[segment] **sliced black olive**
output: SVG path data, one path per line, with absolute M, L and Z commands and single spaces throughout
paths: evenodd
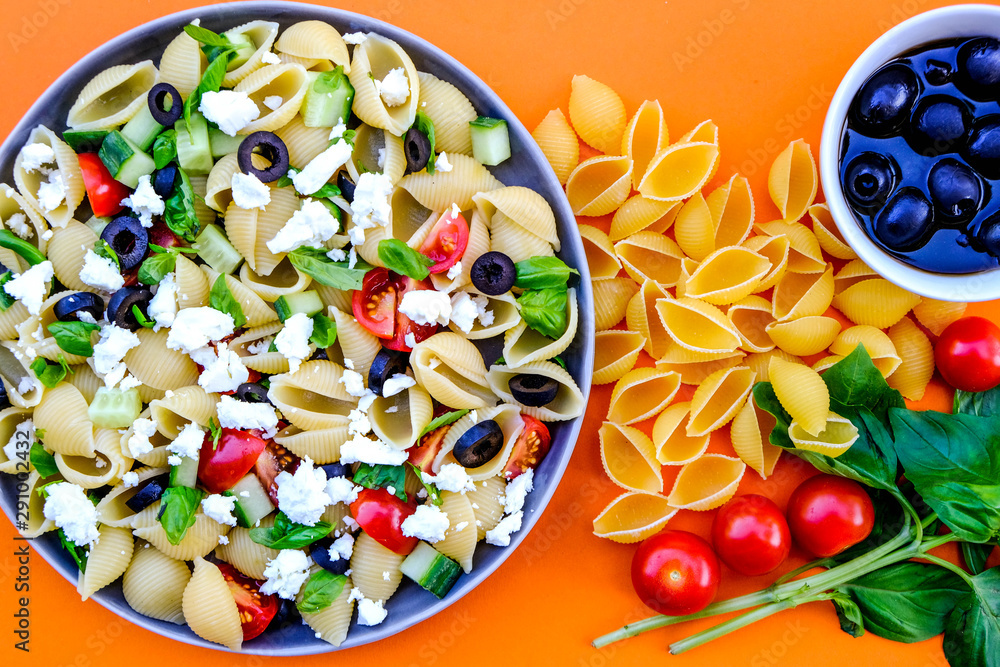
M 67 322 L 79 320 L 79 313 L 88 312 L 95 320 L 99 320 L 103 317 L 105 306 L 103 299 L 96 294 L 89 292 L 77 292 L 61 298 L 53 307 L 53 313 L 59 321 Z
M 101 233 L 101 239 L 108 243 L 115 252 L 121 263 L 121 270 L 127 271 L 137 267 L 145 259 L 148 249 L 148 232 L 140 223 L 138 219 L 130 216 L 119 216 L 110 222 Z
M 262 182 L 269 183 L 277 180 L 287 173 L 290 164 L 286 145 L 278 136 L 271 132 L 263 131 L 258 131 L 247 136 L 240 144 L 237 155 L 239 168 L 243 173 L 255 175 Z M 254 166 L 252 158 L 253 154 L 259 154 L 271 164 L 266 169 L 259 169 Z
M 509 379 L 508 386 L 514 399 L 524 405 L 532 407 L 538 407 L 546 405 L 555 399 L 559 388 L 559 383 L 555 380 L 545 376 L 533 374 L 519 374 Z
M 485 464 L 500 452 L 504 443 L 504 435 L 498 423 L 493 420 L 487 420 L 476 424 L 462 434 L 454 446 L 453 454 L 458 463 L 467 468 L 477 468 Z
M 353 473 L 350 467 L 344 464 L 337 462 L 332 463 L 321 466 L 329 480 L 336 477 L 352 477 Z
M 477 290 L 486 295 L 497 295 L 505 293 L 513 287 L 516 280 L 516 271 L 514 263 L 510 257 L 498 251 L 490 251 L 480 256 L 474 263 L 470 271 L 470 277 Z
M 419 172 L 425 168 L 430 158 L 431 152 L 431 146 L 428 137 L 416 127 L 411 127 L 404 136 L 404 151 L 407 161 L 407 169 L 411 172 Z
M 256 383 L 247 382 L 239 385 L 236 391 L 236 396 L 237 400 L 250 403 L 270 403 L 267 393 L 267 389 Z
M 382 396 L 383 386 L 386 380 L 397 374 L 405 374 L 408 363 L 408 353 L 382 348 L 376 355 L 370 367 L 368 375 L 368 386 L 375 394 Z
M 337 185 L 340 190 L 343 197 L 348 203 L 352 203 L 354 199 L 356 185 L 346 171 L 339 171 L 337 178 Z
M 178 173 L 177 167 L 171 164 L 155 172 L 153 179 L 153 188 L 155 193 L 162 198 L 167 199 L 173 192 Z
M 107 319 L 122 328 L 132 331 L 138 330 L 140 326 L 132 310 L 132 306 L 137 306 L 142 314 L 146 317 L 149 303 L 153 296 L 151 291 L 145 287 L 124 287 L 112 295 L 108 303 L 107 312 Z
M 6 390 L 6 386 L 0 381 L 0 409 L 5 409 L 12 406 L 10 401 Z
M 157 83 L 149 92 L 147 101 L 150 112 L 156 122 L 167 127 L 171 126 L 181 117 L 183 110 L 183 101 L 179 92 L 175 87 L 167 83 Z M 166 97 L 170 97 L 170 105 L 168 110 L 166 103 Z
M 349 560 L 341 558 L 333 559 L 328 551 L 333 541 L 328 538 L 313 543 L 310 547 L 310 555 L 318 566 L 334 574 L 343 575 L 349 567 Z
M 145 482 L 132 497 L 125 501 L 126 506 L 134 512 L 140 512 L 161 498 L 163 492 L 168 485 L 168 479 L 167 475 L 161 475 L 150 479 Z
M 287 631 L 290 628 L 301 625 L 302 621 L 294 600 L 279 599 L 280 603 L 279 608 L 265 630 L 265 634 L 273 634 Z
M 310 356 L 310 360 L 329 360 L 328 354 L 325 348 L 317 348 L 317 350 Z

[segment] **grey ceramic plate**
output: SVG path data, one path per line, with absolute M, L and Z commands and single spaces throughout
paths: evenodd
M 199 17 L 206 28 L 221 31 L 259 18 L 278 22 L 282 29 L 300 20 L 316 19 L 328 22 L 343 33 L 373 31 L 399 42 L 418 67 L 456 85 L 466 94 L 480 114 L 508 120 L 512 157 L 491 171 L 503 184 L 528 186 L 543 195 L 555 211 L 562 247 L 560 256 L 581 273 L 577 288 L 580 310 L 578 335 L 563 357 L 585 396 L 589 395 L 593 358 L 593 303 L 584 251 L 574 218 L 560 184 L 530 134 L 498 96 L 472 72 L 437 47 L 405 31 L 369 17 L 330 8 L 287 2 L 238 2 L 188 10 L 167 16 L 131 30 L 98 48 L 70 68 L 38 99 L 0 148 L 0 182 L 12 183 L 12 168 L 16 155 L 32 128 L 41 123 L 59 132 L 65 129 L 66 114 L 82 87 L 98 72 L 109 66 L 152 59 L 157 63 L 164 47 L 190 22 Z M 554 446 L 535 474 L 535 489 L 528 497 L 523 528 L 513 536 L 510 547 L 500 548 L 481 543 L 476 550 L 473 573 L 462 576 L 444 600 L 440 600 L 407 579 L 387 604 L 388 617 L 381 625 L 370 627 L 353 626 L 342 648 L 362 645 L 393 635 L 443 610 L 488 578 L 526 537 L 551 498 L 569 462 L 583 418 L 553 426 Z M 314 637 L 312 630 L 297 623 L 279 632 L 269 632 L 244 645 L 244 653 L 290 656 L 329 652 L 335 648 Z M 215 649 L 223 648 L 198 638 L 187 627 L 154 620 L 134 612 L 125 601 L 117 582 L 93 596 L 100 604 L 133 623 L 172 639 Z M 33 541 L 32 547 L 72 583 L 77 580 L 77 569 L 52 532 Z M 14 477 L 1 474 L 0 491 L 4 512 L 13 520 L 15 498 Z M 500 354 L 485 353 L 490 362 Z

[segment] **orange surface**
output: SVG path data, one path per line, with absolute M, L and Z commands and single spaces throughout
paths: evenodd
M 884 30 L 913 14 L 948 3 L 931 0 L 842 0 L 838 2 L 801 2 L 794 0 L 516 0 L 469 2 L 457 0 L 372 0 L 339 3 L 341 7 L 383 18 L 413 32 L 456 56 L 493 87 L 530 129 L 554 106 L 566 109 L 571 75 L 583 72 L 617 89 L 631 114 L 643 99 L 661 99 L 672 135 L 677 136 L 707 117 L 721 126 L 722 163 L 716 182 L 738 170 L 751 180 L 761 221 L 776 213 L 766 195 L 766 168 L 788 141 L 802 136 L 817 150 L 826 106 L 851 61 Z M 945 665 L 940 638 L 914 645 L 897 644 L 869 636 L 856 640 L 840 632 L 831 605 L 817 604 L 789 611 L 685 655 L 671 658 L 666 644 L 709 624 L 705 622 L 658 631 L 597 651 L 588 641 L 647 613 L 632 591 L 627 570 L 634 548 L 601 540 L 591 535 L 591 519 L 618 493 L 601 471 L 596 434 L 610 395 L 610 385 L 595 390 L 576 454 L 551 505 L 521 548 L 481 587 L 437 617 L 379 644 L 338 654 L 295 660 L 305 666 L 348 660 L 393 665 L 578 665 L 582 667 L 649 664 L 704 665 L 899 665 L 935 667 Z M 11 524 L 0 520 L 0 662 L 5 665 L 129 665 L 166 658 L 171 665 L 258 665 L 280 661 L 227 655 L 172 642 L 123 621 L 94 602 L 81 603 L 73 587 L 36 556 L 30 570 L 31 650 L 27 655 L 13 649 L 16 564 Z M 79 57 L 119 33 L 161 15 L 199 4 L 188 0 L 129 2 L 122 0 L 6 0 L 0 4 L 0 41 L 4 102 L 0 110 L 0 135 L 5 135 L 49 83 Z M 749 471 L 739 491 L 767 493 L 781 505 L 808 469 L 787 456 L 766 484 Z M 741 594 L 768 584 L 771 578 L 745 579 L 726 571 L 720 597 Z M 712 515 L 681 512 L 669 525 L 706 535 Z M 951 395 L 938 384 L 922 405 L 944 409 Z M 968 311 L 1000 320 L 1000 306 L 974 305 Z

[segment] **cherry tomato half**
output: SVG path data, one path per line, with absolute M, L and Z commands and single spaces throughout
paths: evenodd
M 712 528 L 712 541 L 719 558 L 732 569 L 747 576 L 756 576 L 771 572 L 785 561 L 789 554 L 791 546 L 791 536 L 788 524 L 780 508 L 768 498 L 754 494 L 748 494 L 734 499 L 721 508 L 716 515 Z
M 260 587 L 263 582 L 252 579 L 242 574 L 234 567 L 226 563 L 217 563 L 236 602 L 243 631 L 243 640 L 248 641 L 260 635 L 267 627 L 280 609 L 281 603 L 277 595 L 265 595 L 260 592 Z
M 469 225 L 461 214 L 450 210 L 442 215 L 431 229 L 426 239 L 418 250 L 436 263 L 429 268 L 430 273 L 439 273 L 447 271 L 462 257 L 468 244 L 469 236 Z
M 863 487 L 855 481 L 837 476 L 824 474 L 812 477 L 798 486 L 789 499 L 787 514 L 790 531 L 796 543 L 806 551 L 818 557 L 826 557 L 838 554 L 868 537 L 874 526 L 874 508 L 870 498 Z
M 935 360 L 937 367 L 946 381 L 955 388 L 971 392 L 979 392 L 988 390 L 1000 384 L 1000 327 L 985 318 L 979 317 L 966 317 L 953 322 L 942 332 L 935 347 Z
M 646 539 L 639 547 L 632 560 L 631 573 L 633 585 L 640 599 L 649 607 L 662 614 L 678 616 L 698 612 L 712 602 L 717 592 L 721 574 L 720 563 L 708 543 L 700 537 L 686 531 L 668 530 Z
M 401 527 L 404 520 L 415 512 L 415 506 L 401 500 L 384 489 L 363 489 L 350 507 L 352 516 L 365 533 L 387 548 L 400 555 L 407 555 L 414 549 L 418 541 L 415 537 L 404 536 Z
M 276 508 L 278 505 L 276 477 L 283 471 L 294 473 L 301 461 L 299 457 L 281 445 L 269 440 L 254 465 L 254 472 L 263 487 L 267 490 L 272 503 Z
M 509 480 L 513 479 L 530 469 L 535 468 L 546 456 L 551 445 L 551 436 L 548 429 L 544 423 L 528 415 L 522 415 L 524 427 L 513 448 L 512 452 L 503 472 L 504 477 Z
M 213 441 L 212 434 L 207 432 L 199 454 L 198 469 L 198 478 L 209 493 L 220 493 L 231 488 L 251 470 L 267 446 L 267 441 L 250 432 L 228 428 L 223 428 L 217 446 Z
M 397 283 L 397 309 L 395 321 L 395 335 L 383 345 L 390 349 L 407 352 L 412 351 L 412 346 L 408 344 L 407 339 L 411 333 L 413 342 L 418 343 L 436 333 L 438 328 L 436 324 L 423 325 L 414 323 L 410 318 L 398 310 L 398 304 L 401 303 L 406 293 L 416 290 L 434 290 L 433 285 L 428 281 L 418 281 L 407 276 L 399 276 Z
M 128 187 L 114 179 L 97 153 L 82 153 L 77 156 L 89 202 L 95 215 L 99 217 L 108 217 L 116 214 L 124 208 L 120 202 L 131 194 Z
M 362 289 L 355 291 L 353 295 L 352 308 L 354 316 L 363 327 L 379 338 L 388 339 L 393 338 L 395 326 L 397 301 L 397 287 L 388 270 L 382 267 L 377 267 L 370 270 L 364 277 Z

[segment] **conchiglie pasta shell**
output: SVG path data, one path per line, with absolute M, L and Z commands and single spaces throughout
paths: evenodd
M 619 241 L 641 231 L 646 230 L 663 233 L 673 225 L 682 205 L 679 201 L 662 201 L 647 199 L 638 194 L 624 202 L 620 208 L 616 211 L 611 224 L 609 236 L 612 241 Z
M 749 296 L 731 305 L 727 312 L 727 316 L 742 341 L 741 347 L 749 352 L 765 352 L 773 349 L 774 344 L 767 331 L 767 327 L 773 323 L 774 319 L 771 313 L 771 305 L 767 300 L 757 296 Z
M 831 345 L 841 330 L 840 322 L 833 318 L 822 316 L 808 316 L 801 318 L 779 322 L 774 322 L 768 325 L 767 333 L 778 347 L 787 353 L 799 356 L 809 356 L 823 351 Z
M 216 407 L 220 399 L 217 393 L 208 393 L 200 386 L 194 385 L 176 389 L 171 396 L 152 401 L 149 406 L 151 419 L 156 423 L 158 431 L 167 438 L 175 438 L 186 425 L 193 422 L 206 429 L 211 420 L 216 416 Z
M 626 272 L 635 282 L 640 283 L 651 280 L 663 286 L 674 286 L 681 276 L 681 262 L 685 255 L 678 245 L 665 235 L 648 231 L 641 231 L 615 244 L 614 249 Z
M 420 87 L 420 108 L 433 122 L 435 133 L 435 148 L 439 153 L 472 155 L 472 143 L 469 123 L 478 117 L 476 110 L 466 96 L 455 85 L 424 72 L 418 72 Z M 573 142 L 576 147 L 576 140 L 574 135 Z
M 776 158 L 771 167 L 768 178 L 768 189 L 772 199 L 786 221 L 794 222 L 803 216 L 816 197 L 819 181 L 816 165 L 809 145 L 799 138 L 790 143 Z
M 818 360 L 812 364 L 811 368 L 817 372 L 822 373 L 845 358 L 839 355 L 829 355 Z
M 576 336 L 579 319 L 578 306 L 575 289 L 571 287 L 568 291 L 567 306 L 567 328 L 559 339 L 554 340 L 528 327 L 524 321 L 504 333 L 503 355 L 508 366 L 515 367 L 534 361 L 549 359 L 559 355 L 568 348 Z
M 719 429 L 730 421 L 742 406 L 753 387 L 757 375 L 745 365 L 721 370 L 709 376 L 696 390 L 691 399 L 690 417 L 686 431 L 689 436 L 705 435 Z
M 380 397 L 375 400 L 369 412 L 373 431 L 382 441 L 400 450 L 406 449 L 415 444 L 424 428 L 432 421 L 434 409 L 430 395 L 419 386 L 413 386 L 391 397 Z
M 132 520 L 136 512 L 130 508 L 126 504 L 139 490 L 143 483 L 152 478 L 167 473 L 167 467 L 141 467 L 134 470 L 138 477 L 137 485 L 133 487 L 126 487 L 122 485 L 117 485 L 98 502 L 97 509 L 101 525 L 120 527 L 131 527 Z M 127 441 L 127 436 L 123 439 Z
M 219 537 L 225 535 L 229 530 L 229 526 L 221 524 L 200 513 L 195 515 L 195 523 L 190 527 L 177 545 L 173 545 L 169 540 L 163 528 L 155 518 L 155 514 L 147 518 L 145 511 L 135 516 L 133 532 L 135 536 L 146 540 L 168 556 L 182 560 L 189 560 L 206 555 L 219 545 Z M 159 502 L 154 506 L 159 509 Z
M 494 337 L 515 327 L 521 320 L 515 297 L 510 292 L 499 295 L 482 295 L 472 288 L 467 291 L 471 297 L 482 297 L 487 299 L 486 312 L 493 312 L 494 320 L 491 325 L 485 326 L 477 319 L 469 333 L 463 332 L 453 321 L 449 326 L 456 333 L 460 333 L 470 340 L 480 340 Z
M 882 278 L 877 278 L 862 281 L 848 288 L 834 297 L 833 306 L 839 310 L 854 323 L 861 325 L 868 325 L 881 329 L 890 327 L 901 319 L 921 301 L 920 297 Z
M 683 509 L 698 511 L 706 511 L 719 507 L 727 502 L 734 496 L 747 467 L 740 459 L 719 454 L 706 454 L 681 468 L 674 485 L 668 497 L 668 502 L 673 506 Z
M 122 582 L 122 592 L 126 601 L 132 609 L 145 616 L 180 625 L 185 623 L 182 605 L 183 593 L 191 577 L 191 573 L 186 563 L 168 557 L 146 543 L 140 542 L 134 550 L 134 556 L 124 575 Z
M 790 250 L 790 243 L 787 237 L 782 235 L 770 237 L 762 235 L 753 237 L 744 242 L 743 247 L 747 248 L 768 259 L 771 263 L 771 269 L 761 280 L 756 287 L 758 294 L 774 287 L 783 276 L 787 268 L 788 258 Z
M 0 411 L 0 441 L 6 444 L 10 442 L 15 433 L 16 427 L 31 417 L 31 409 L 9 407 Z M 19 472 L 24 472 L 25 461 L 15 455 L 14 458 L 8 458 L 7 453 L 0 449 L 0 473 L 15 475 Z M 25 446 L 30 447 L 31 442 Z M 34 469 L 33 464 L 29 468 Z
M 719 150 L 716 144 L 704 142 L 675 143 L 663 149 L 651 160 L 646 172 L 637 189 L 645 198 L 667 201 L 686 199 L 698 191 L 710 177 L 718 160 Z
M 258 274 L 250 268 L 249 264 L 245 262 L 240 269 L 240 279 L 243 284 L 266 302 L 272 303 L 282 296 L 301 292 L 308 288 L 312 281 L 310 277 L 296 268 L 285 258 L 266 276 Z
M 769 440 L 770 434 L 776 424 L 775 418 L 769 413 L 757 407 L 752 394 L 732 421 L 731 430 L 731 439 L 734 450 L 741 460 L 753 469 L 765 480 L 771 475 L 782 452 L 781 448 L 771 444 Z
M 565 184 L 570 174 L 575 168 L 579 161 L 579 145 L 577 137 L 561 110 L 557 109 L 550 111 L 532 133 L 533 137 L 545 156 L 561 184 Z M 471 136 L 468 150 L 471 151 Z
M 355 370 L 367 378 L 372 363 L 381 348 L 379 340 L 347 313 L 331 307 L 329 311 L 337 326 L 338 338 L 337 342 L 345 359 L 349 359 L 353 362 Z
M 410 193 L 420 205 L 434 211 L 445 211 L 455 204 L 463 211 L 473 208 L 473 196 L 478 193 L 490 191 L 503 186 L 481 163 L 473 158 L 460 154 L 448 155 L 453 168 L 450 172 L 436 171 L 434 175 L 423 171 L 405 176 L 398 182 L 398 186 Z
M 23 198 L 34 210 L 38 211 L 53 228 L 65 228 L 72 220 L 72 216 L 85 197 L 85 187 L 80 166 L 75 152 L 52 130 L 42 125 L 38 125 L 30 133 L 25 145 L 40 143 L 50 146 L 55 154 L 55 162 L 65 185 L 64 201 L 51 211 L 45 211 L 40 204 L 37 195 L 43 176 L 39 170 L 29 173 L 22 168 L 22 153 L 18 152 L 13 169 L 14 179 L 18 191 Z
M 626 492 L 611 502 L 593 521 L 594 534 L 618 543 L 630 544 L 639 542 L 660 531 L 667 522 L 677 513 L 678 509 L 671 506 L 665 496 L 640 492 Z
M 272 377 L 268 397 L 290 423 L 304 430 L 332 428 L 345 425 L 349 421 L 347 415 L 356 407 L 357 399 L 349 394 L 341 380 L 345 369 L 336 363 L 326 360 L 314 360 L 302 363 L 296 372 Z
M 933 348 L 927 336 L 908 318 L 905 317 L 888 330 L 888 336 L 902 362 L 887 381 L 890 386 L 898 390 L 906 398 L 917 401 L 922 399 L 935 368 Z
M 452 332 L 443 332 L 434 335 L 416 345 L 411 353 L 410 363 L 417 381 L 434 398 L 444 404 L 457 409 L 473 409 L 486 407 L 494 398 L 485 377 L 486 369 L 480 353 L 468 339 Z
M 186 354 L 166 348 L 167 330 L 154 331 L 142 328 L 135 333 L 140 338 L 140 345 L 128 351 L 124 359 L 129 371 L 141 382 L 148 387 L 162 391 L 173 390 L 196 384 L 199 373 L 196 365 Z
M 84 601 L 94 593 L 119 578 L 129 566 L 133 554 L 134 539 L 129 529 L 105 526 L 99 528 L 100 537 L 98 541 L 91 549 L 88 555 L 86 570 L 79 575 L 77 589 Z
M 850 287 L 856 284 L 872 278 L 879 278 L 879 274 L 872 269 L 860 259 L 855 259 L 844 265 L 835 275 L 835 290 L 838 294 L 846 290 Z
M 17 214 L 22 214 L 27 218 L 28 228 L 26 239 L 43 253 L 47 251 L 48 242 L 44 237 L 46 232 L 49 228 L 40 211 L 26 201 L 23 196 L 13 188 L 4 183 L 0 183 L 0 228 L 7 229 L 10 225 L 10 219 Z M 22 272 L 28 268 L 27 262 L 11 250 L 4 248 L 0 250 L 0 263 L 18 273 Z
M 607 330 L 618 324 L 625 316 L 629 300 L 633 297 L 638 290 L 639 286 L 629 278 L 609 278 L 592 282 L 592 288 L 594 296 L 594 303 L 595 325 L 597 331 Z
M 652 429 L 652 441 L 656 449 L 656 458 L 661 465 L 684 465 L 702 456 L 707 449 L 711 435 L 691 436 L 686 433 L 690 411 L 690 402 L 683 402 L 671 405 L 657 416 Z
M 831 411 L 824 428 L 820 433 L 814 435 L 809 433 L 793 420 L 788 428 L 789 438 L 798 449 L 814 452 L 833 458 L 837 457 L 846 452 L 859 437 L 858 429 L 851 421 L 832 412 Z
M 504 507 L 501 500 L 504 496 L 507 483 L 502 476 L 496 476 L 473 485 L 474 489 L 465 494 L 470 501 L 476 517 L 477 540 L 484 539 L 486 532 L 495 528 L 504 515 Z
M 207 65 L 207 58 L 201 50 L 200 43 L 182 31 L 165 48 L 161 57 L 159 69 L 160 81 L 173 85 L 183 97 L 187 98 L 200 82 L 203 70 Z
M 227 31 L 222 35 L 242 35 L 248 37 L 257 48 L 244 64 L 233 70 L 227 72 L 224 77 L 222 87 L 231 89 L 250 74 L 263 66 L 263 54 L 270 51 L 277 35 L 279 26 L 276 22 L 257 20 L 242 25 Z
M 633 176 L 633 186 L 637 188 L 652 158 L 669 143 L 669 135 L 662 109 L 659 102 L 646 100 L 640 106 L 626 127 L 622 141 L 621 154 L 626 155 L 633 160 L 634 165 Z
M 241 227 L 241 242 L 243 248 L 238 247 L 231 235 L 230 240 L 246 259 L 248 264 L 253 271 L 261 276 L 269 276 L 285 257 L 286 253 L 272 254 L 265 244 L 272 239 L 300 207 L 300 199 L 288 188 L 275 188 L 271 187 L 271 200 L 264 211 L 255 208 L 252 212 L 256 219 L 252 226 Z M 227 233 L 230 227 L 229 218 L 235 210 L 243 210 L 231 204 L 226 213 Z M 246 237 L 247 232 L 254 234 L 251 240 Z M 248 253 L 244 253 L 243 249 L 247 249 Z
M 528 188 L 520 186 L 506 186 L 490 191 L 474 195 L 472 199 L 488 223 L 494 220 L 494 214 L 501 212 L 514 222 L 533 234 L 547 240 L 557 251 L 561 248 L 554 214 L 550 205 L 540 194 Z
M 388 549 L 363 532 L 357 536 L 350 564 L 354 584 L 366 598 L 378 601 L 386 601 L 398 587 L 402 577 L 399 567 L 404 557 Z M 385 579 L 383 574 L 389 572 L 389 578 Z
M 417 71 L 408 55 L 396 42 L 374 33 L 367 33 L 365 41 L 355 47 L 349 77 L 355 91 L 353 111 L 366 124 L 386 130 L 397 136 L 402 136 L 413 123 L 420 95 L 420 85 Z M 386 107 L 375 85 L 375 79 L 382 80 L 392 69 L 403 68 L 409 87 L 409 93 L 403 104 L 393 107 Z
M 810 434 L 815 435 L 823 430 L 830 412 L 830 398 L 827 386 L 817 372 L 806 366 L 788 361 L 778 356 L 773 356 L 769 363 L 769 379 L 776 395 L 783 408 Z
M 347 578 L 339 595 L 327 606 L 315 612 L 301 612 L 303 622 L 315 631 L 315 636 L 335 646 L 340 646 L 348 634 L 354 607 L 354 602 L 350 597 L 353 586 L 352 578 Z M 299 593 L 302 597 L 305 585 Z M 314 566 L 314 570 L 319 570 L 318 566 Z
M 491 234 L 491 249 L 508 255 L 514 263 L 526 260 L 532 257 L 549 256 L 555 255 L 553 249 L 549 242 L 529 231 L 503 214 L 498 212 L 493 219 Z
M 901 364 L 901 360 L 890 337 L 882 331 L 872 326 L 864 325 L 858 325 L 842 331 L 830 346 L 830 352 L 835 355 L 845 357 L 855 350 L 859 344 L 864 346 L 873 363 L 883 376 L 887 378 L 892 375 Z
M 445 435 L 440 454 L 435 459 L 432 470 L 438 472 L 441 466 L 450 463 L 458 463 L 452 451 L 459 438 L 474 424 L 486 420 L 493 420 L 498 424 L 503 434 L 504 444 L 500 452 L 487 462 L 475 468 L 468 468 L 467 473 L 472 481 L 479 482 L 501 474 L 524 427 L 520 409 L 516 405 L 502 404 L 497 406 L 483 409 L 466 415 L 452 426 Z
M 656 459 L 656 452 L 652 442 L 646 434 L 636 428 L 605 422 L 598 431 L 601 457 L 605 472 L 614 483 L 629 491 L 640 491 L 650 493 L 662 492 L 663 482 L 659 463 Z
M 813 231 L 823 251 L 829 255 L 838 259 L 849 260 L 857 259 L 856 253 L 846 242 L 832 216 L 826 203 L 818 203 L 809 207 L 808 211 L 812 224 Z
M 608 86 L 585 75 L 577 75 L 573 77 L 569 105 L 569 115 L 574 128 L 584 142 L 603 153 L 613 155 L 620 149 L 626 122 L 626 110 L 620 97 Z
M 688 256 L 699 262 L 706 258 L 715 248 L 715 224 L 711 210 L 702 194 L 698 192 L 682 205 L 678 211 L 674 225 L 674 231 L 678 244 Z
M 729 246 L 716 251 L 706 257 L 686 282 L 685 296 L 702 300 L 710 304 L 719 305 L 731 304 L 755 292 L 761 280 L 772 269 L 769 259 L 740 246 Z
M 671 342 L 671 338 L 664 326 L 658 313 L 657 302 L 669 296 L 658 284 L 651 280 L 646 280 L 635 295 L 631 299 L 626 310 L 626 321 L 629 329 L 636 332 L 645 339 L 644 348 L 654 359 L 660 358 Z
M 963 316 L 967 307 L 967 303 L 935 300 L 936 299 L 923 298 L 920 303 L 913 307 L 913 313 L 919 323 L 929 330 L 933 335 L 940 336 L 946 327 Z
M 788 238 L 789 246 L 787 267 L 789 272 L 806 273 L 819 273 L 825 271 L 826 265 L 819 243 L 814 233 L 801 223 L 791 222 L 774 221 L 756 225 L 755 229 L 761 233 L 770 236 L 784 236 Z
M 601 216 L 610 213 L 623 204 L 631 189 L 632 162 L 627 156 L 595 156 L 580 163 L 567 179 L 566 194 L 575 215 L 582 216 Z
M 774 289 L 772 297 L 773 314 L 776 320 L 782 321 L 823 314 L 834 300 L 834 284 L 831 264 L 823 274 L 813 273 L 806 274 L 786 272 Z
M 70 220 L 64 228 L 53 230 L 53 236 L 49 243 L 48 250 L 49 256 L 53 258 L 54 275 L 61 283 L 71 290 L 97 292 L 96 288 L 86 284 L 79 277 L 87 250 L 92 250 L 98 239 L 97 235 L 87 226 L 74 220 Z M 4 338 L 10 337 L 5 333 L 0 331 Z
M 617 383 L 612 392 L 607 418 L 612 423 L 624 425 L 632 424 L 653 417 L 665 408 L 673 399 L 680 387 L 681 379 L 679 374 L 665 370 L 645 367 L 632 370 Z
M 614 330 L 598 331 L 595 336 L 595 350 L 594 369 L 592 383 L 598 385 L 613 382 L 624 376 L 634 366 L 645 343 L 645 338 L 640 334 L 632 331 Z
M 28 498 L 26 512 L 28 516 L 27 521 L 18 526 L 18 531 L 24 538 L 35 538 L 45 533 L 56 529 L 55 523 L 43 515 L 44 499 L 39 491 L 43 485 L 53 481 L 57 481 L 58 477 L 49 477 L 42 479 L 37 471 L 33 470 L 28 475 L 26 482 L 27 487 L 25 492 Z
M 268 561 L 278 557 L 279 551 L 254 542 L 250 536 L 250 528 L 235 527 L 228 534 L 228 544 L 220 545 L 216 550 L 216 555 L 222 560 L 232 565 L 243 574 L 251 578 L 259 580 L 265 580 L 264 570 Z M 260 520 L 259 527 L 266 528 L 272 527 L 274 523 L 274 514 Z
M 680 373 L 682 384 L 699 385 L 715 372 L 737 366 L 746 355 L 740 350 L 729 352 L 715 353 L 695 352 L 680 346 L 671 341 L 661 357 L 655 362 L 658 368 Z
M 486 378 L 493 392 L 503 401 L 517 406 L 522 413 L 542 421 L 563 421 L 572 419 L 583 414 L 586 404 L 583 394 L 570 374 L 562 367 L 549 361 L 535 361 L 516 368 L 511 368 L 505 365 L 493 365 L 487 373 Z M 513 377 L 523 373 L 554 379 L 558 384 L 558 389 L 554 398 L 548 403 L 542 406 L 528 406 L 521 403 L 514 398 L 509 388 L 509 382 Z
M 735 351 L 741 345 L 741 339 L 733 326 L 724 313 L 714 306 L 693 298 L 685 297 L 674 299 L 668 298 L 656 300 L 656 311 L 665 330 L 672 339 L 679 345 L 695 352 L 719 353 Z
M 94 457 L 67 455 L 57 452 L 54 455 L 54 461 L 61 475 L 66 481 L 86 489 L 96 489 L 115 482 L 114 477 L 121 472 L 110 461 L 108 457 L 100 452 L 96 452 Z
M 402 177 L 406 168 L 406 160 L 403 154 L 403 139 L 381 129 L 362 124 L 356 130 L 352 155 L 346 166 L 353 181 L 357 181 L 361 172 L 385 173 L 393 184 Z
M 67 125 L 72 129 L 78 131 L 89 131 L 111 129 L 126 123 L 147 103 L 147 94 L 159 79 L 158 70 L 149 59 L 135 64 L 117 65 L 104 70 L 91 79 L 78 96 L 67 114 Z
M 68 456 L 95 457 L 94 427 L 89 417 L 87 403 L 78 389 L 69 383 L 60 383 L 56 387 L 46 390 L 33 413 L 33 419 L 36 429 L 45 431 L 44 441 L 46 446 L 54 452 Z
M 747 238 L 753 226 L 755 207 L 748 180 L 742 176 L 734 175 L 728 182 L 715 190 L 706 197 L 706 202 L 711 212 L 715 232 L 714 247 L 719 248 L 740 244 Z
M 445 491 L 441 495 L 441 508 L 447 515 L 451 523 L 445 534 L 445 538 L 434 544 L 436 550 L 458 562 L 467 574 L 472 570 L 472 559 L 477 539 L 477 531 L 475 527 L 476 516 L 471 501 L 466 495 Z M 458 529 L 462 523 L 466 524 Z
M 304 167 L 328 147 L 329 128 L 305 126 L 302 116 L 300 114 L 294 116 L 282 127 L 276 130 L 275 134 L 284 142 L 288 151 L 290 164 L 299 168 Z
M 275 43 L 275 49 L 284 53 L 301 58 L 321 60 L 329 60 L 336 64 L 344 67 L 345 74 L 350 72 L 350 62 L 347 44 L 337 30 L 325 22 L 315 20 L 299 21 L 285 29 Z
M 293 426 L 285 427 L 274 436 L 274 441 L 300 457 L 310 457 L 318 466 L 336 462 L 340 457 L 340 447 L 351 438 L 347 424 L 326 429 L 305 431 Z
M 208 305 L 211 286 L 206 276 L 194 262 L 182 255 L 177 255 L 175 267 L 175 281 L 178 287 L 177 302 L 179 309 L 200 307 Z
M 224 280 L 226 285 L 233 297 L 240 306 L 246 319 L 246 326 L 255 327 L 278 319 L 277 313 L 273 310 L 271 306 L 234 276 L 226 274 Z M 209 285 L 214 285 L 221 275 L 207 265 L 202 265 L 201 268 L 207 278 Z
M 228 584 L 218 566 L 199 557 L 194 560 L 194 572 L 184 591 L 182 602 L 182 608 L 185 621 L 194 633 L 206 640 L 221 644 L 235 651 L 241 650 L 243 638 L 240 614 Z
M 710 118 L 699 123 L 693 128 L 679 138 L 675 143 L 704 142 L 712 143 L 718 145 L 719 135 L 718 127 Z
M 220 213 L 224 213 L 232 202 L 232 176 L 240 171 L 236 152 L 220 157 L 209 173 L 206 188 L 205 203 L 214 210 Z

